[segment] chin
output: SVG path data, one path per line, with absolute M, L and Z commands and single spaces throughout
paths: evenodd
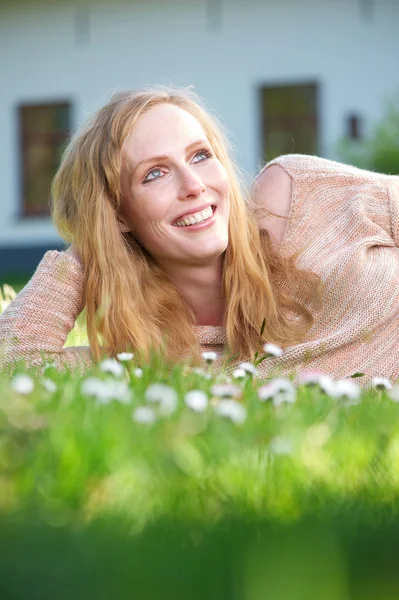
M 224 253 L 228 245 L 228 240 L 220 239 L 217 240 L 213 239 L 214 240 L 203 241 L 198 248 L 199 252 L 204 255 L 213 254 L 216 256 Z

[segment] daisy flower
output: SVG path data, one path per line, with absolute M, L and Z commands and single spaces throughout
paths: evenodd
M 103 360 L 100 364 L 99 367 L 102 372 L 109 373 L 113 374 L 115 377 L 119 377 L 123 375 L 124 373 L 124 368 L 122 364 L 115 359 L 113 358 Z
M 136 408 L 132 413 L 132 419 L 136 422 L 142 424 L 149 424 L 147 425 L 153 424 L 156 420 L 156 415 L 153 409 L 149 407 L 145 406 L 141 406 Z
M 213 364 L 217 359 L 217 353 L 213 351 L 206 351 L 201 354 L 203 360 L 209 365 Z
M 207 408 L 208 404 L 208 398 L 206 393 L 200 390 L 192 390 L 185 395 L 184 400 L 187 406 L 196 412 L 203 412 Z
M 270 357 L 281 357 L 284 353 L 283 349 L 277 345 L 271 343 L 267 343 L 263 345 L 263 349 L 264 353 Z
M 389 390 L 393 388 L 392 384 L 389 379 L 380 377 L 374 377 L 372 380 L 372 386 L 377 390 Z
M 245 422 L 247 416 L 247 412 L 244 406 L 238 402 L 234 400 L 226 399 L 222 399 L 216 404 L 215 408 L 215 412 L 221 416 L 228 418 L 236 424 L 241 424 Z
M 243 362 L 238 365 L 238 368 L 243 370 L 249 375 L 254 376 L 257 374 L 257 370 L 255 366 L 252 363 L 248 362 Z
M 28 375 L 20 374 L 13 377 L 11 381 L 11 385 L 14 390 L 18 393 L 24 395 L 28 395 L 33 392 L 34 388 L 34 380 Z
M 154 403 L 159 405 L 159 413 L 164 416 L 167 416 L 171 414 L 176 410 L 178 402 L 178 397 L 176 391 L 171 387 L 161 383 L 155 383 L 149 385 L 145 392 L 145 398 L 147 402 Z
M 125 352 L 121 352 L 123 353 L 119 353 L 115 356 L 117 357 L 118 361 L 123 362 L 128 362 L 133 359 L 134 355 L 133 353 Z

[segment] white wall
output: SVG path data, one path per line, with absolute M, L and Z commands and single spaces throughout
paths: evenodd
M 343 134 L 345 114 L 353 111 L 364 116 L 369 122 L 379 117 L 383 99 L 399 87 L 399 2 L 395 0 L 374 0 L 371 18 L 361 12 L 364 0 L 147 0 L 76 0 L 68 2 L 14 0 L 13 4 L 0 4 L 0 188 L 0 246 L 56 243 L 60 240 L 47 219 L 18 220 L 19 190 L 18 141 L 15 106 L 20 103 L 70 99 L 74 102 L 74 125 L 78 125 L 118 89 L 170 82 L 177 85 L 192 85 L 222 117 L 237 148 L 238 163 L 251 175 L 258 169 L 260 150 L 258 90 L 261 85 L 317 80 L 321 86 L 320 102 L 322 154 L 330 157 L 335 140 Z M 222 7 L 220 20 L 218 16 L 218 3 Z

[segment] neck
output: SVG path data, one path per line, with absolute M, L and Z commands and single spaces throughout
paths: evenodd
M 221 256 L 215 262 L 205 265 L 198 266 L 188 265 L 180 265 L 174 268 L 161 266 L 164 271 L 172 281 L 183 298 L 187 300 L 194 309 L 196 321 L 195 325 L 209 325 L 218 326 L 223 325 L 225 305 L 224 299 L 222 277 L 223 260 Z

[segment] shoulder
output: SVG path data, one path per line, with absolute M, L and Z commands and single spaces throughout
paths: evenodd
M 289 154 L 280 156 L 269 162 L 262 168 L 256 178 L 261 177 L 263 173 L 272 167 L 278 165 L 293 179 L 298 179 L 327 178 L 341 177 L 352 178 L 379 177 L 378 174 L 361 169 L 352 165 L 346 164 L 329 159 L 313 155 Z
M 348 197 L 367 188 L 369 194 L 374 190 L 379 191 L 384 184 L 382 175 L 328 159 L 310 155 L 291 154 L 281 156 L 271 161 L 264 166 L 256 177 L 252 187 L 252 196 L 255 211 L 260 214 L 261 210 L 265 212 L 265 216 L 258 220 L 260 228 L 267 229 L 280 244 L 295 202 L 297 211 L 306 205 L 309 198 L 312 198 L 312 208 L 315 204 L 315 199 L 324 204 L 329 201 L 336 204 L 347 205 Z M 339 188 L 339 194 L 329 193 Z
M 260 202 L 261 206 L 270 211 L 275 211 L 282 216 L 288 217 L 292 200 L 293 184 L 304 180 L 310 182 L 314 180 L 320 181 L 320 175 L 333 172 L 337 173 L 347 169 L 349 170 L 354 168 L 348 166 L 315 156 L 309 155 L 290 154 L 283 155 L 269 162 L 263 167 L 255 178 L 253 185 L 252 191 L 256 201 Z
M 252 188 L 252 192 L 251 196 L 255 211 L 259 214 L 258 221 L 260 229 L 268 230 L 276 244 L 281 244 L 285 231 L 290 210 L 292 195 L 292 181 L 290 175 L 285 171 L 283 167 L 277 164 L 272 164 L 263 170 L 255 180 Z

